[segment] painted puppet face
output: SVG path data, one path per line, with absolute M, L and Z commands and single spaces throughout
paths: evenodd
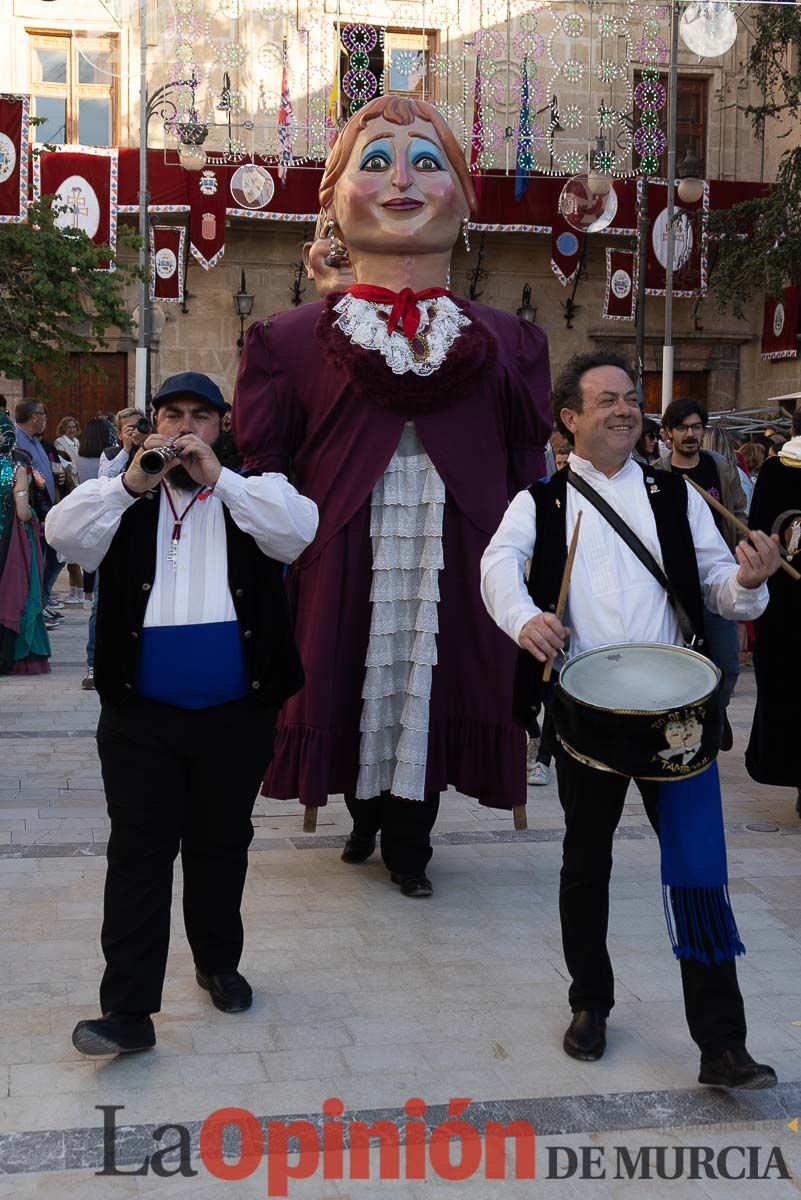
M 376 117 L 360 132 L 347 165 L 334 189 L 333 216 L 350 250 L 397 255 L 444 252 L 451 249 L 458 236 L 461 222 L 468 214 L 468 205 L 459 181 L 431 124 L 418 118 L 408 126 L 395 125 Z
M 670 749 L 676 749 L 683 748 L 685 743 L 684 740 L 685 726 L 683 722 L 679 721 L 672 721 L 667 723 L 664 729 L 664 736 L 667 744 Z

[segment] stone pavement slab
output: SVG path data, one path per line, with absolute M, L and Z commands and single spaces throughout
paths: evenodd
M 443 798 L 431 870 L 437 894 L 428 904 L 406 902 L 389 882 L 378 857 L 355 869 L 338 861 L 349 819 L 340 796 L 321 812 L 317 835 L 301 833 L 299 806 L 259 798 L 244 907 L 247 940 L 243 968 L 257 993 L 252 1011 L 235 1017 L 218 1013 L 196 985 L 176 894 L 164 1008 L 157 1018 L 158 1047 L 150 1054 L 112 1061 L 84 1060 L 70 1045 L 73 1023 L 96 1012 L 101 963 L 99 936 L 107 824 L 94 738 L 98 697 L 80 689 L 87 614 L 67 610 L 63 626 L 52 634 L 55 668 L 51 677 L 0 680 L 0 1080 L 0 1197 L 178 1197 L 225 1200 L 268 1195 L 266 1167 L 239 1182 L 214 1179 L 195 1155 L 200 1124 L 215 1108 L 244 1108 L 264 1120 L 295 1115 L 319 1127 L 324 1099 L 339 1096 L 349 1119 L 386 1117 L 406 1130 L 405 1100 L 421 1096 L 435 1127 L 453 1096 L 473 1098 L 467 1115 L 481 1132 L 491 1115 L 533 1123 L 538 1133 L 537 1181 L 514 1180 L 510 1150 L 505 1180 L 444 1181 L 428 1162 L 426 1179 L 380 1179 L 377 1151 L 370 1155 L 370 1179 L 323 1179 L 321 1171 L 289 1183 L 289 1196 L 391 1200 L 450 1197 L 724 1197 L 800 1196 L 801 1134 L 790 1127 L 801 1112 L 801 830 L 790 791 L 753 785 L 742 766 L 755 690 L 751 673 L 742 676 L 734 706 L 735 750 L 721 757 L 732 895 L 749 954 L 737 965 L 748 1009 L 751 1049 L 776 1065 L 781 1085 L 772 1093 L 727 1097 L 697 1087 L 697 1054 L 686 1032 L 678 973 L 664 928 L 655 839 L 636 794 L 627 803 L 615 852 L 609 944 L 618 983 L 603 1062 L 579 1064 L 562 1054 L 561 1037 L 569 1016 L 557 909 L 561 816 L 554 785 L 529 789 L 528 831 L 514 833 L 508 816 L 452 792 Z M 102 1105 L 119 1105 L 129 1170 L 154 1150 L 151 1127 L 178 1122 L 190 1131 L 193 1176 L 95 1176 L 102 1165 Z M 742 1166 L 742 1146 L 755 1146 L 762 1171 L 777 1146 L 791 1177 L 723 1179 L 714 1165 L 727 1145 L 733 1170 Z M 668 1177 L 629 1178 L 616 1172 L 621 1147 L 641 1166 L 669 1152 Z M 700 1154 L 699 1146 L 713 1154 L 713 1174 L 676 1164 L 680 1150 Z M 589 1178 L 600 1151 L 607 1175 Z

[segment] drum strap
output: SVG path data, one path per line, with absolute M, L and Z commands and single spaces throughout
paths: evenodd
M 698 638 L 685 608 L 661 566 L 638 536 L 625 521 L 589 483 L 568 467 L 567 472 L 568 482 L 603 516 L 632 552 L 666 592 L 675 610 L 681 634 L 687 646 L 692 647 L 697 644 Z

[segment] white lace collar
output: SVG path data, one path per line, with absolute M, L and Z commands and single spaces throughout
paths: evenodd
M 388 334 L 387 319 L 392 305 L 375 303 L 346 294 L 333 307 L 338 316 L 334 322 L 352 342 L 365 349 L 375 349 L 381 354 L 394 374 L 402 375 L 410 371 L 419 376 L 426 376 L 435 372 L 442 364 L 462 328 L 470 324 L 470 320 L 448 296 L 442 296 L 431 300 L 417 301 L 421 319 L 416 337 L 412 343 L 398 330 Z

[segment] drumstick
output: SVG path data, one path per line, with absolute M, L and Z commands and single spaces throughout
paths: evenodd
M 558 597 L 555 614 L 557 619 L 561 621 L 566 605 L 569 586 L 576 550 L 582 512 L 579 510 L 569 548 Z M 547 683 L 550 679 L 553 666 L 554 658 L 550 658 L 547 662 L 543 671 L 542 682 Z
M 726 518 L 748 538 L 752 532 L 747 525 L 743 522 L 714 497 L 692 479 L 685 475 L 686 479 L 707 502 L 710 506 Z M 780 567 L 796 581 L 801 580 L 801 574 L 783 558 L 780 558 Z

